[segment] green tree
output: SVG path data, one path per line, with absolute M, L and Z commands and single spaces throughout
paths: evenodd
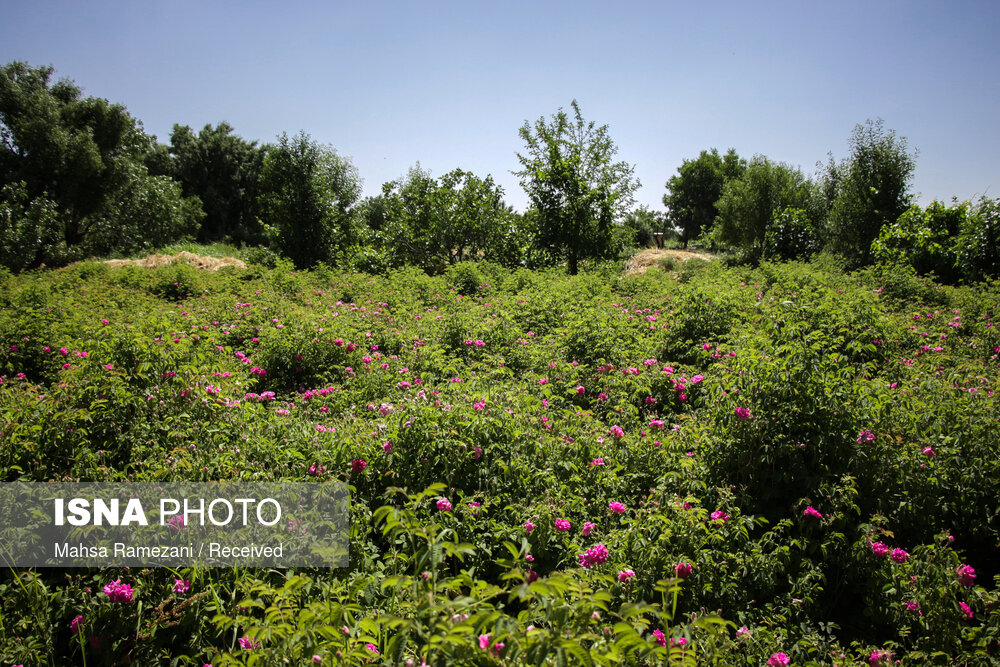
M 0 67 L 0 185 L 10 198 L 8 212 L 29 211 L 26 224 L 45 224 L 39 238 L 45 238 L 25 266 L 33 266 L 43 262 L 64 262 L 87 253 L 126 252 L 176 238 L 197 229 L 200 218 L 200 203 L 182 200 L 180 189 L 171 187 L 159 177 L 150 176 L 145 161 L 153 145 L 139 123 L 128 114 L 125 107 L 103 99 L 83 96 L 81 90 L 67 79 L 51 83 L 53 67 L 32 68 L 25 63 L 15 62 Z M 159 199 L 163 205 L 154 207 L 156 219 L 142 212 L 122 217 L 123 205 L 145 198 Z M 145 227 L 151 225 L 156 232 L 146 235 Z M 46 200 L 55 206 L 51 212 Z
M 753 258 L 759 258 L 763 251 L 766 234 L 777 212 L 787 208 L 808 209 L 814 200 L 813 191 L 816 186 L 805 178 L 801 171 L 783 163 L 774 162 L 763 156 L 754 156 L 741 176 L 726 183 L 716 205 L 719 212 L 712 235 L 721 244 L 739 248 Z
M 856 265 L 868 264 L 872 259 L 871 246 L 885 225 L 894 223 L 910 206 L 909 185 L 914 171 L 916 154 L 909 154 L 905 137 L 897 137 L 893 130 L 884 131 L 882 119 L 874 121 L 869 119 L 864 125 L 856 124 L 849 142 L 851 149 L 851 156 L 836 166 L 832 160 L 828 169 L 828 179 L 833 185 L 833 198 L 829 216 L 829 223 L 834 249 Z
M 518 176 L 532 206 L 537 212 L 537 243 L 545 250 L 566 259 L 569 273 L 576 275 L 581 258 L 608 256 L 613 246 L 613 222 L 629 210 L 634 202 L 633 194 L 640 184 L 634 176 L 634 167 L 624 162 L 612 162 L 618 148 L 609 137 L 607 124 L 596 128 L 593 121 L 585 123 L 577 102 L 572 100 L 573 119 L 560 108 L 548 121 L 543 117 L 538 119 L 533 126 L 526 121 L 518 133 L 526 144 L 526 153 L 517 155 L 523 169 L 512 173 Z
M 690 240 L 698 238 L 701 233 L 709 230 L 718 214 L 716 205 L 726 182 L 739 178 L 746 169 L 747 161 L 738 157 L 734 149 L 730 149 L 724 156 L 720 156 L 716 148 L 709 151 L 701 151 L 698 158 L 691 160 L 684 160 L 676 175 L 672 176 L 666 185 L 668 192 L 663 198 L 664 205 L 668 208 L 670 219 L 674 226 L 681 230 L 681 238 L 686 248 Z
M 290 138 L 283 132 L 275 146 L 268 147 L 263 164 L 260 182 L 259 204 L 265 223 L 271 228 L 273 249 L 292 260 L 296 266 L 307 268 L 321 262 L 336 264 L 348 263 L 359 238 L 351 208 L 360 198 L 361 181 L 356 169 L 347 158 L 338 155 L 333 148 L 316 143 L 304 131 Z
M 196 135 L 189 126 L 174 125 L 171 135 L 170 152 L 173 157 L 173 175 L 183 186 L 186 196 L 199 196 L 206 214 L 198 237 L 200 241 L 207 242 L 227 239 L 240 243 L 258 239 L 256 195 L 259 175 L 263 160 L 263 151 L 253 142 L 249 142 L 234 134 L 231 126 L 223 121 L 214 128 L 209 123 Z
M 385 184 L 382 196 L 367 203 L 365 210 L 368 225 L 377 232 L 380 244 L 387 249 L 392 265 L 413 264 L 436 269 L 467 260 L 486 259 L 505 264 L 515 263 L 520 255 L 520 238 L 512 210 L 504 203 L 502 188 L 495 184 L 491 176 L 481 178 L 458 168 L 435 180 L 428 172 L 420 169 L 419 163 L 404 178 Z

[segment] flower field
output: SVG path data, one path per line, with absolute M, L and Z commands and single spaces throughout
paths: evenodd
M 1000 557 L 1000 284 L 941 287 L 904 269 L 876 267 L 846 275 L 820 262 L 735 267 L 692 261 L 675 273 L 654 268 L 631 277 L 599 269 L 576 276 L 460 263 L 436 278 L 408 268 L 382 276 L 252 266 L 208 272 L 179 264 L 152 269 L 89 262 L 0 278 L 0 465 L 4 481 L 345 481 L 351 485 L 350 568 L 304 570 L 247 568 L 6 570 L 0 577 L 0 664 L 7 665 L 694 665 L 988 665 L 1000 659 Z

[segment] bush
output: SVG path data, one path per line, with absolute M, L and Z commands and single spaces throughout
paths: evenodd
M 970 282 L 980 281 L 989 276 L 1000 276 L 1000 199 L 991 200 L 983 197 L 965 221 L 957 241 L 957 249 L 958 263 L 964 278 Z
M 765 235 L 764 242 L 763 258 L 768 259 L 792 260 L 807 259 L 822 248 L 822 240 L 816 227 L 808 218 L 806 213 L 803 209 L 785 208 L 775 212 Z
M 960 229 L 968 227 L 968 202 L 949 207 L 935 200 L 924 211 L 913 205 L 893 223 L 883 227 L 878 237 L 872 244 L 871 252 L 877 261 L 891 264 L 908 263 L 921 275 L 932 273 L 946 282 L 953 282 L 958 278 L 957 265 L 956 238 Z

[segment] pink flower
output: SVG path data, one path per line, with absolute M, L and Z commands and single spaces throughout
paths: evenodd
M 804 510 L 804 515 L 814 517 L 818 519 L 822 519 L 824 517 L 821 513 L 811 506 L 809 506 Z
M 878 557 L 882 558 L 886 557 L 889 553 L 889 549 L 883 542 L 878 541 L 871 544 L 871 549 L 873 554 Z
M 240 648 L 244 650 L 252 650 L 260 647 L 260 642 L 256 642 L 247 635 L 245 635 L 239 639 Z
M 898 563 L 905 563 L 908 558 L 908 553 L 904 550 L 900 548 L 896 548 L 892 551 L 891 556 L 892 560 Z
M 83 621 L 83 616 L 81 615 L 76 617 L 71 621 L 70 628 L 72 634 L 78 634 L 80 631 L 80 626 Z
M 534 530 L 535 526 L 534 524 L 529 521 L 524 523 L 524 527 L 526 534 L 530 535 L 533 530 Z
M 616 514 L 621 514 L 626 511 L 626 507 L 621 503 L 616 501 L 609 503 L 609 508 L 610 511 Z
M 352 472 L 357 473 L 364 472 L 367 466 L 367 461 L 360 459 L 353 459 L 352 462 Z
M 385 453 L 391 453 L 393 449 L 393 445 L 389 442 L 385 442 L 382 447 Z
M 181 579 L 174 579 L 173 592 L 178 593 L 185 593 L 189 591 L 191 585 L 189 580 Z
M 600 565 L 607 561 L 609 553 L 604 544 L 598 544 L 578 556 L 581 566 L 585 568 L 589 568 L 595 565 Z
M 544 385 L 548 383 L 548 379 L 546 378 L 542 378 L 538 381 L 540 385 Z
M 888 667 L 891 663 L 893 656 L 893 654 L 887 651 L 873 650 L 869 658 L 870 667 Z
M 655 642 L 661 646 L 666 647 L 666 638 L 664 634 L 661 630 L 657 629 L 652 633 Z
M 741 420 L 745 421 L 751 418 L 751 411 L 747 408 L 741 407 L 737 407 L 734 411 L 735 416 Z
M 576 393 L 579 397 L 584 395 L 586 391 L 584 386 L 577 386 L 576 389 Z
M 920 603 L 913 601 L 908 601 L 903 604 L 911 611 L 915 613 L 917 617 L 922 616 L 922 612 L 920 610 Z
M 960 602 L 959 605 L 962 612 L 968 620 L 972 620 L 974 615 L 973 612 L 968 604 L 964 602 Z
M 963 564 L 956 569 L 956 573 L 958 578 L 959 583 L 963 586 L 969 587 L 973 586 L 976 578 L 975 570 L 970 566 L 966 564 Z
M 557 519 L 554 523 L 556 530 L 564 532 L 571 530 L 571 524 L 568 520 L 562 519 Z
M 711 514 L 711 520 L 716 521 L 721 521 L 726 524 L 730 518 L 728 514 L 721 510 L 717 510 Z
M 675 565 L 675 573 L 678 577 L 683 579 L 689 577 L 693 570 L 693 567 L 690 563 L 682 562 Z
M 604 461 L 603 457 L 599 457 L 601 458 L 596 458 L 591 461 L 589 465 L 592 467 L 598 466 L 602 466 L 604 465 Z
M 616 425 L 611 427 L 607 432 L 615 438 L 619 439 L 623 438 L 625 434 L 622 428 Z
M 449 499 L 445 498 L 441 498 L 436 502 L 436 506 L 438 510 L 444 512 L 448 512 L 452 510 L 452 505 Z
M 628 569 L 622 571 L 618 573 L 617 578 L 619 582 L 625 582 L 635 577 L 635 573 L 632 569 Z
M 662 429 L 664 426 L 664 421 L 657 419 L 652 419 L 649 424 L 651 428 Z
M 928 446 L 924 448 L 923 447 L 922 452 L 923 454 L 929 457 L 933 457 L 936 453 L 932 446 Z
M 860 431 L 856 440 L 857 444 L 867 444 L 873 442 L 875 438 L 875 436 L 873 432 L 867 429 L 863 429 L 865 430 Z
M 491 633 L 487 633 L 479 636 L 479 645 L 481 650 L 489 650 L 497 658 L 505 645 L 501 642 L 498 642 L 491 647 L 492 640 Z
M 376 655 L 379 655 L 379 652 L 377 648 L 374 644 L 370 643 L 366 643 L 365 646 L 366 649 Z
M 103 587 L 104 592 L 113 602 L 126 603 L 132 603 L 134 594 L 130 585 L 126 584 L 122 584 L 120 580 L 114 580 Z
M 585 522 L 584 526 L 581 532 L 582 536 L 586 537 L 590 535 L 592 531 L 596 528 L 596 524 L 589 522 Z
M 738 638 L 743 636 L 750 635 L 750 630 L 745 626 L 743 626 L 736 630 L 736 635 Z
M 781 667 L 789 665 L 790 659 L 784 652 L 778 652 L 771 655 L 767 663 L 767 667 Z

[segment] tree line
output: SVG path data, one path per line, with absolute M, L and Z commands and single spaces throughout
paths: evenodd
M 745 260 L 805 258 L 826 248 L 842 256 L 850 267 L 878 261 L 903 261 L 952 281 L 998 274 L 998 204 L 989 200 L 915 207 L 909 190 L 916 159 L 904 140 L 875 120 L 855 127 L 849 157 L 838 163 L 831 158 L 813 179 L 785 163 L 710 149 L 683 163 L 666 184 L 665 212 L 636 206 L 634 166 L 615 160 L 617 149 L 606 126 L 585 121 L 578 104 L 519 128 L 524 145 L 517 174 L 529 200 L 528 210 L 519 214 L 504 202 L 502 188 L 491 179 L 458 169 L 436 178 L 417 164 L 399 179 L 383 184 L 380 194 L 362 199 L 361 177 L 350 160 L 302 132 L 262 145 L 243 139 L 225 122 L 198 130 L 176 124 L 167 143 L 160 143 L 121 105 L 85 95 L 71 80 L 53 81 L 53 68 L 11 62 L 0 69 L 0 264 L 14 271 L 64 264 L 84 257 L 139 253 L 182 239 L 250 246 L 289 258 L 300 268 L 323 264 L 373 272 L 411 264 L 435 271 L 462 261 L 483 259 L 509 266 L 535 267 L 563 263 L 575 274 L 583 261 L 608 258 L 652 242 L 654 235 L 730 251 Z

